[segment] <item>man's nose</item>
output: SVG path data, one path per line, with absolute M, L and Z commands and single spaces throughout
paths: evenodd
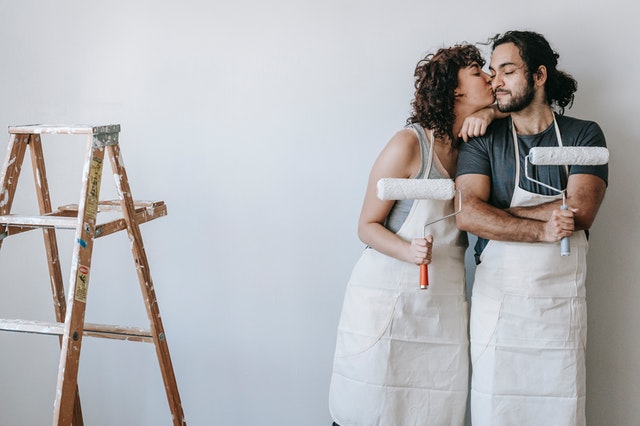
M 498 75 L 494 75 L 491 79 L 490 82 L 493 90 L 495 91 L 497 88 L 502 86 L 503 84 L 502 80 Z

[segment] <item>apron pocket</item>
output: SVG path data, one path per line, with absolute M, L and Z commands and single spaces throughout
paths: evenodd
M 399 296 L 396 292 L 385 290 L 354 286 L 348 288 L 338 330 L 336 349 L 336 357 L 344 357 L 358 355 L 368 350 L 378 342 L 390 325 Z
M 378 342 L 390 325 L 399 296 L 399 282 L 403 267 L 402 262 L 380 253 L 372 249 L 367 249 L 363 254 L 353 271 L 345 293 L 344 303 L 338 329 L 336 352 L 337 357 L 353 356 L 365 352 Z

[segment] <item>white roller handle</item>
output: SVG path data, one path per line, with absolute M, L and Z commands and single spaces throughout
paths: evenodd
M 561 256 L 569 256 L 570 254 L 570 238 L 568 237 L 563 237 L 561 240 Z M 568 209 L 567 205 L 563 204 L 561 207 L 562 210 L 566 210 Z
M 382 200 L 412 200 L 420 199 L 449 200 L 453 198 L 455 194 L 454 181 L 451 179 L 413 179 L 391 178 L 381 178 L 377 184 L 377 195 Z
M 608 163 L 609 157 L 609 152 L 607 148 L 603 147 L 585 147 L 579 146 L 561 147 L 533 147 L 529 152 L 529 161 L 535 165 L 600 165 Z

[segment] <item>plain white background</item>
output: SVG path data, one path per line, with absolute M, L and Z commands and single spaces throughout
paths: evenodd
M 362 247 L 356 236 L 356 223 L 370 166 L 387 140 L 402 127 L 409 112 L 415 63 L 429 51 L 460 41 L 477 42 L 509 29 L 533 29 L 546 35 L 560 55 L 560 65 L 580 82 L 572 115 L 597 121 L 605 132 L 611 153 L 610 187 L 591 234 L 588 282 L 589 323 L 587 412 L 590 425 L 634 425 L 640 417 L 639 309 L 638 160 L 639 29 L 629 1 L 596 2 L 541 0 L 536 2 L 490 1 L 271 1 L 17 1 L 0 0 L 0 129 L 25 123 L 121 123 L 121 148 L 135 199 L 163 199 L 169 206 L 169 216 L 141 226 L 185 411 L 189 425 L 329 425 L 327 396 L 335 338 L 345 284 Z M 170 425 L 170 417 L 153 348 L 147 344 L 84 338 L 79 380 L 86 425 Z M 0 426 L 50 425 L 58 362 L 58 343 L 55 337 L 0 333 Z M 123 233 L 96 240 L 86 321 L 146 326 L 146 318 L 126 237 Z M 0 317 L 51 320 L 53 316 L 42 237 L 36 231 L 5 240 L 0 257 Z M 54 206 L 78 201 L 84 140 L 64 137 L 44 139 Z M 28 163 L 20 182 L 14 211 L 36 211 Z M 58 232 L 67 278 L 73 234 Z M 102 192 L 106 198 L 116 193 L 107 165 Z

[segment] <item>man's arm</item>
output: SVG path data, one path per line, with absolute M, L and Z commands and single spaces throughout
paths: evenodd
M 604 198 L 606 187 L 606 183 L 598 176 L 586 174 L 576 174 L 569 177 L 566 193 L 567 197 L 566 203 L 569 208 L 573 210 L 575 223 L 575 230 L 582 230 L 589 229 L 594 221 L 600 206 Z M 531 207 L 517 207 L 506 209 L 509 214 L 521 218 L 525 218 L 543 221 L 547 221 L 551 218 L 552 212 L 560 207 L 562 202 L 561 200 L 551 202 Z
M 462 212 L 456 216 L 457 226 L 462 230 L 467 231 L 486 239 L 504 241 L 535 242 L 555 242 L 566 236 L 571 236 L 574 228 L 573 217 L 574 213 L 570 210 L 561 210 L 557 207 L 551 211 L 547 220 L 542 220 L 523 217 L 517 217 L 504 210 L 495 207 L 488 204 L 490 189 L 490 176 L 478 174 L 466 174 L 459 176 L 456 180 L 456 187 L 460 190 L 462 201 Z

